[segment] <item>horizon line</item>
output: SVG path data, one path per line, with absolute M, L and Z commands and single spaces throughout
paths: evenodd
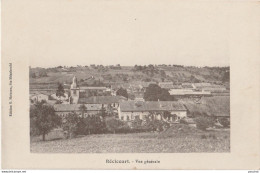
M 230 67 L 230 65 L 200 65 L 202 66 L 198 65 L 189 65 L 173 64 L 150 64 L 152 63 L 148 64 L 143 64 L 127 65 L 121 65 L 120 63 L 116 64 L 111 64 L 103 65 L 105 64 L 100 64 L 90 63 L 92 64 L 76 65 L 61 65 L 47 66 L 49 67 L 45 66 L 37 66 L 29 65 L 29 67 L 34 68 L 55 68 L 60 66 L 65 67 L 76 67 L 81 66 L 81 67 L 94 65 L 96 66 L 100 65 L 105 66 L 117 66 L 118 64 L 122 67 L 134 67 L 135 65 L 142 66 L 146 66 L 151 65 L 156 66 L 163 65 L 170 66 L 168 65 L 173 66 L 192 67 L 202 68 L 209 67 L 211 68 L 216 67 L 222 67 L 222 68 L 226 67 Z

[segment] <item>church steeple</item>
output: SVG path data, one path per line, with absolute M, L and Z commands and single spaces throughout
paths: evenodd
M 73 79 L 73 81 L 71 85 L 71 89 L 75 89 L 78 88 L 78 85 L 76 76 L 74 76 Z
M 69 99 L 72 99 L 72 104 L 77 104 L 78 103 L 79 95 L 79 89 L 76 76 L 74 76 L 72 82 L 70 90 L 71 92 L 71 98 Z

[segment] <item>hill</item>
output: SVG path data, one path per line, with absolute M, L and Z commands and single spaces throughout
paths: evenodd
M 90 66 L 64 67 L 61 66 L 53 68 L 30 68 L 30 84 L 36 84 L 45 83 L 54 84 L 61 83 L 70 84 L 73 76 L 77 76 L 80 85 L 104 86 L 116 83 L 131 83 L 143 81 L 146 82 L 155 81 L 153 82 L 171 81 L 177 84 L 187 82 L 198 83 L 196 82 L 225 83 L 229 83 L 229 67 L 194 67 L 190 66 L 170 65 L 166 65 L 130 66 L 122 66 L 118 65 L 114 66 L 92 65 Z

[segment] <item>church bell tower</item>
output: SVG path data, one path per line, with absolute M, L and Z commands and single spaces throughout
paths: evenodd
M 70 89 L 71 98 L 69 99 L 71 99 L 71 103 L 73 104 L 77 104 L 78 103 L 79 95 L 79 87 L 78 85 L 76 76 L 74 76 L 73 79 Z

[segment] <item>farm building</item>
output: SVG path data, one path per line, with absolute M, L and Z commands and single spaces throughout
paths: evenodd
M 158 85 L 162 88 L 169 90 L 174 88 L 173 82 L 159 82 L 159 84 Z
M 114 108 L 118 108 L 119 104 L 119 102 L 124 101 L 125 101 L 128 99 L 122 96 L 93 96 L 91 97 L 87 97 L 89 98 L 83 97 L 85 98 L 79 98 L 79 99 L 78 103 L 80 104 L 97 105 L 101 105 L 102 107 L 106 107 L 110 106 Z
M 37 93 L 39 94 L 34 94 L 30 96 L 30 102 L 33 103 L 44 101 L 50 100 L 49 99 L 49 95 L 41 93 Z
M 121 102 L 118 111 L 119 119 L 126 121 L 137 119 L 141 119 L 143 120 L 147 118 L 147 117 L 154 118 L 160 120 L 167 119 L 167 120 L 172 122 L 177 121 L 187 116 L 187 111 L 183 104 L 180 103 L 175 101 L 150 101 L 146 102 L 138 101 L 124 101 L 126 102 Z
M 182 88 L 190 89 L 194 89 L 195 88 L 193 84 L 191 83 L 182 83 L 182 86 L 181 84 Z
M 172 89 L 169 91 L 170 95 L 178 97 L 187 97 L 200 96 L 198 97 L 205 96 L 211 96 L 211 93 L 208 91 L 195 91 L 191 89 Z
M 53 105 L 56 114 L 62 117 L 63 117 L 69 114 L 69 113 L 73 113 L 73 112 L 77 113 L 81 115 L 82 113 L 82 109 L 81 111 L 80 106 L 83 104 L 57 104 Z M 95 115 L 101 111 L 102 107 L 101 105 L 89 105 L 85 104 L 86 108 L 86 110 L 84 114 L 84 117 L 92 116 Z
M 222 85 L 219 85 L 207 83 L 196 83 L 192 84 L 194 88 L 198 89 L 199 90 L 213 92 L 224 92 L 226 91 L 226 87 Z
M 93 96 L 94 96 L 105 93 L 106 92 L 110 92 L 110 89 L 105 87 L 80 87 L 78 84 L 77 79 L 74 75 L 73 80 L 73 81 L 70 88 L 71 97 L 70 98 L 70 103 L 75 104 L 77 104 L 79 100 L 80 96 L 82 98 Z
M 57 98 L 56 93 L 55 93 L 51 95 L 51 98 L 55 100 L 58 100 L 65 101 L 69 99 L 69 97 L 67 93 L 64 93 L 64 96 L 58 97 Z

